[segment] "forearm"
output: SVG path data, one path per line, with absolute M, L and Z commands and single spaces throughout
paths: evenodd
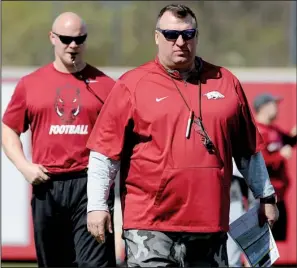
M 88 171 L 88 176 L 87 191 L 88 199 L 87 212 L 96 210 L 100 210 L 109 211 L 108 208 L 107 202 L 109 195 L 110 189 L 113 184 L 118 171 L 120 166 L 120 162 L 111 159 L 107 157 L 102 154 L 92 151 L 90 153 Z
M 22 144 L 20 138 L 20 137 L 15 131 L 11 129 L 7 126 L 3 124 L 2 127 L 2 143 L 3 149 L 6 155 L 10 160 L 16 167 L 19 170 L 25 165 L 28 163 L 24 153 Z
M 253 193 L 254 197 L 257 198 L 266 197 L 271 195 L 275 193 L 274 189 L 270 181 L 265 162 L 261 153 L 260 152 L 253 155 L 249 158 L 239 157 L 234 158 L 239 171 L 240 171 L 249 187 Z

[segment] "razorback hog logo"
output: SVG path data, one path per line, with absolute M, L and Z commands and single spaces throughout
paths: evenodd
M 55 110 L 58 115 L 64 123 L 69 124 L 73 122 L 80 111 L 80 89 L 69 86 L 68 86 L 61 88 L 57 89 L 57 95 L 55 103 Z

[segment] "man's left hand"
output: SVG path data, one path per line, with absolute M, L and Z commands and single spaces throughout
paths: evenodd
M 260 204 L 259 213 L 259 222 L 260 226 L 263 226 L 267 221 L 271 228 L 272 228 L 273 224 L 278 220 L 279 216 L 279 212 L 277 207 L 276 204 Z

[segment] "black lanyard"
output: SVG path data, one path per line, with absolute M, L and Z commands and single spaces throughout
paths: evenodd
M 201 94 L 201 81 L 199 77 L 198 82 L 198 96 L 199 110 L 199 114 L 200 115 L 196 116 L 186 100 L 180 89 L 177 85 L 174 79 L 170 73 L 169 74 L 175 86 L 183 100 L 189 111 L 189 115 L 187 127 L 186 132 L 186 138 L 189 139 L 190 137 L 191 128 L 193 123 L 196 123 L 198 127 L 198 133 L 201 137 L 201 140 L 204 146 L 210 154 L 215 154 L 218 158 L 223 167 L 223 162 L 214 144 L 211 140 L 209 136 L 204 127 L 202 119 L 202 115 Z
M 100 102 L 102 103 L 100 104 L 104 104 L 104 101 L 98 96 L 96 94 L 93 90 L 89 85 L 89 80 L 83 76 L 83 75 L 82 71 L 78 71 L 78 69 L 74 61 L 73 60 L 73 65 L 75 69 L 76 72 L 72 74 L 76 77 L 76 78 L 84 82 L 88 91 L 93 95 L 94 95 L 96 99 Z

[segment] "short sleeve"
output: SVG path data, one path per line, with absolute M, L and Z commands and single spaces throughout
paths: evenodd
M 249 157 L 254 154 L 261 151 L 265 146 L 261 135 L 257 127 L 253 116 L 248 103 L 246 96 L 242 87 L 239 81 L 237 80 L 235 85 L 235 89 L 239 99 L 240 104 L 239 125 L 238 129 L 239 130 L 235 131 L 236 135 L 233 142 L 233 156 L 238 157 Z
M 18 83 L 16 87 L 9 103 L 3 116 L 2 121 L 3 123 L 15 131 L 19 134 L 27 131 L 29 127 L 28 111 L 27 107 L 26 98 L 26 91 L 23 78 L 18 82 Z
M 133 109 L 133 105 L 130 91 L 122 81 L 118 80 L 111 92 L 107 98 L 102 108 L 91 133 L 87 143 L 87 147 L 91 150 L 98 152 L 114 160 L 120 160 L 120 155 L 123 148 L 125 135 L 125 131 L 127 127 L 129 122 L 132 118 Z
M 97 81 L 100 83 L 89 85 L 96 95 L 98 97 L 104 101 L 104 103 L 107 97 L 110 93 L 115 84 L 115 81 L 111 78 L 104 74 L 100 75 L 102 76 L 99 76 Z

